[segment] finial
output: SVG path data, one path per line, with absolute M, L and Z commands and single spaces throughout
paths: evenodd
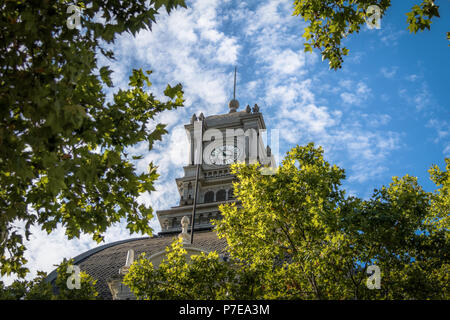
M 205 117 L 204 117 L 203 113 L 201 113 L 198 118 L 199 121 L 203 121 Z
M 194 124 L 195 121 L 197 121 L 197 117 L 195 113 L 194 113 L 191 118 L 191 119 L 190 123 L 193 124 Z
M 125 265 L 129 267 L 134 261 L 134 251 L 133 249 L 129 249 L 127 253 L 126 263 Z
M 230 110 L 229 113 L 236 112 L 236 111 L 239 107 L 239 103 L 236 99 L 236 79 L 237 67 L 235 67 L 234 80 L 234 84 L 233 99 L 229 102 L 229 106 Z
M 127 273 L 130 267 L 134 261 L 134 251 L 133 249 L 129 249 L 127 253 L 127 256 L 125 266 L 121 267 L 119 271 L 119 273 L 123 275 Z
M 251 111 L 251 109 L 249 105 L 247 105 L 246 109 L 245 109 L 247 113 L 250 113 Z
M 252 111 L 254 112 L 252 113 L 258 113 L 259 111 L 259 106 L 256 104 L 255 104 Z

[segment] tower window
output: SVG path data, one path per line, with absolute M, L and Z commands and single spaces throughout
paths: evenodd
M 212 191 L 208 191 L 207 193 L 206 191 L 204 198 L 204 202 L 207 203 L 214 202 L 214 192 Z
M 225 201 L 226 199 L 226 191 L 222 189 L 218 191 L 216 197 L 216 201 Z

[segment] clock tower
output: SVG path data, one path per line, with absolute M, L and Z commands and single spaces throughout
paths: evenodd
M 218 205 L 236 201 L 233 195 L 233 182 L 235 178 L 230 172 L 230 165 L 235 162 L 243 162 L 247 164 L 257 162 L 274 167 L 275 161 L 269 147 L 264 147 L 263 138 L 266 128 L 263 116 L 256 103 L 252 109 L 248 104 L 244 111 L 238 111 L 239 103 L 235 98 L 229 102 L 229 112 L 225 114 L 205 116 L 201 113 L 198 117 L 194 114 L 185 128 L 188 139 L 189 157 L 184 168 L 184 176 L 176 179 L 177 186 L 180 197 L 178 205 L 166 210 L 161 210 L 156 212 L 162 231 L 158 234 L 163 235 L 174 233 L 180 233 L 183 217 L 189 219 L 189 232 L 192 225 L 192 212 L 195 204 L 195 212 L 194 231 L 212 230 L 211 219 L 220 219 Z M 193 200 L 196 193 L 197 201 Z
M 206 116 L 202 114 L 193 116 L 185 127 L 188 139 L 189 156 L 184 167 L 184 175 L 176 180 L 179 196 L 179 204 L 167 210 L 161 210 L 156 212 L 162 230 L 157 236 L 140 238 L 126 239 L 94 248 L 73 258 L 73 263 L 97 280 L 96 288 L 103 299 L 134 299 L 134 295 L 123 283 L 123 277 L 128 271 L 135 258 L 144 252 L 154 267 L 158 267 L 166 256 L 166 249 L 172 242 L 175 236 L 182 239 L 184 248 L 189 256 L 205 252 L 216 251 L 223 260 L 228 254 L 226 249 L 227 245 L 226 239 L 219 239 L 213 229 L 211 220 L 221 219 L 218 205 L 237 201 L 233 195 L 233 182 L 235 178 L 230 172 L 230 165 L 235 162 L 252 163 L 256 162 L 275 167 L 275 160 L 268 146 L 264 148 L 265 122 L 257 104 L 251 109 L 249 105 L 242 111 L 238 111 L 239 105 L 238 101 L 234 99 L 229 102 L 229 112 L 225 114 Z M 270 139 L 276 155 L 277 149 L 277 138 L 273 135 L 278 130 L 272 130 Z M 57 274 L 55 269 L 45 280 L 55 284 Z M 266 175 L 274 172 L 263 166 L 261 173 Z M 191 221 L 193 215 L 196 221 Z M 195 232 L 192 234 L 192 225 Z

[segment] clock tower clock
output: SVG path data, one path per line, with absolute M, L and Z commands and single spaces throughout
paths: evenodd
M 218 205 L 236 201 L 233 195 L 233 182 L 235 178 L 230 172 L 230 165 L 235 162 L 251 163 L 255 161 L 265 164 L 274 165 L 274 159 L 270 152 L 270 147 L 264 147 L 263 139 L 260 134 L 266 127 L 263 117 L 257 105 L 252 108 L 248 106 L 242 111 L 237 111 L 239 104 L 234 98 L 229 104 L 230 113 L 209 116 L 205 117 L 202 112 L 198 117 L 194 114 L 191 118 L 190 123 L 185 125 L 188 141 L 189 155 L 188 162 L 184 169 L 184 176 L 176 179 L 176 182 L 180 197 L 179 204 L 167 210 L 156 211 L 162 230 L 159 234 L 180 233 L 182 217 L 187 216 L 192 224 L 191 220 L 196 184 L 197 164 L 199 165 L 198 172 L 198 184 L 194 230 L 212 230 L 211 219 L 220 219 Z

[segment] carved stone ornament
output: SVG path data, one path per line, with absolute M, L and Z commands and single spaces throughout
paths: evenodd
M 177 236 L 182 239 L 183 244 L 189 244 L 190 242 L 190 237 L 188 233 L 187 234 L 188 227 L 190 223 L 190 219 L 186 216 L 182 216 L 184 217 L 181 219 L 182 232 Z
M 113 301 L 114 300 L 118 300 L 121 287 L 122 279 L 121 277 L 114 277 L 107 282 L 107 283 L 111 293 Z
M 129 249 L 127 253 L 127 256 L 125 266 L 121 267 L 119 271 L 119 274 L 124 275 L 129 271 L 129 268 L 134 261 L 134 251 L 133 249 Z

